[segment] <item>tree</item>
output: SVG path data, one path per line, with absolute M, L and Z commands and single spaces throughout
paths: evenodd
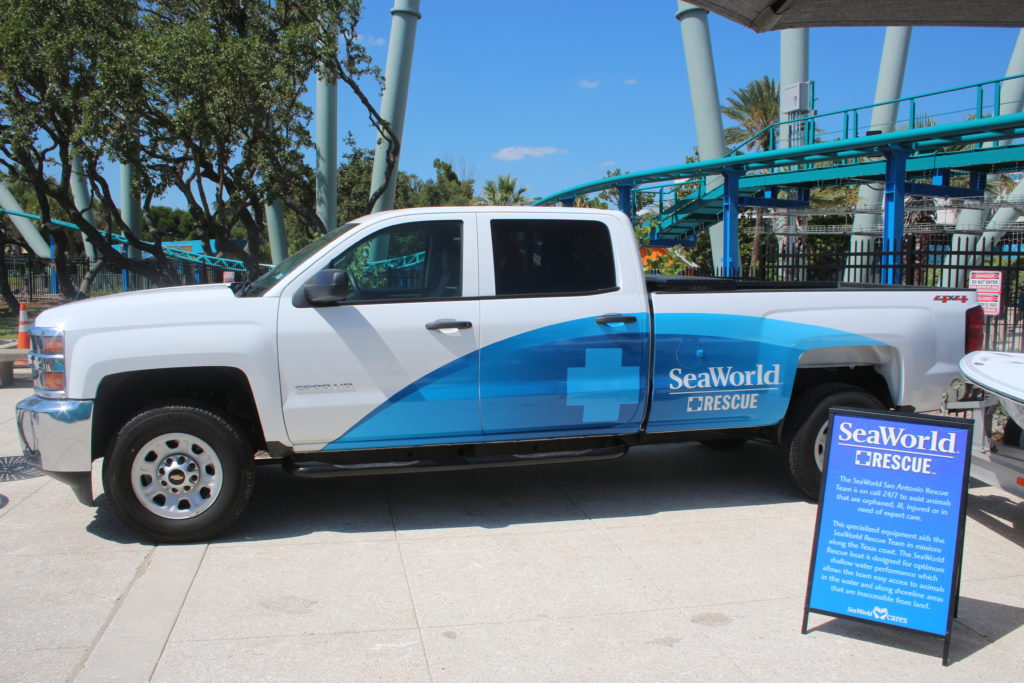
M 0 0 L 0 171 L 28 184 L 37 198 L 44 226 L 61 210 L 87 235 L 108 263 L 167 282 L 170 268 L 160 246 L 164 234 L 153 219 L 153 201 L 173 187 L 184 196 L 197 235 L 206 245 L 218 238 L 230 253 L 255 270 L 265 229 L 264 204 L 280 198 L 304 225 L 317 232 L 325 230 L 313 210 L 313 188 L 304 156 L 312 147 L 309 108 L 299 101 L 313 72 L 344 82 L 360 99 L 381 135 L 392 141 L 391 129 L 368 102 L 358 81 L 379 78 L 355 33 L 361 10 L 360 0 L 308 0 L 301 2 L 261 0 Z M 102 170 L 108 162 L 131 163 L 137 170 L 133 188 L 140 195 L 149 246 L 129 234 Z M 98 220 L 127 236 L 132 245 L 155 256 L 152 260 L 127 260 L 75 208 L 71 191 L 71 160 L 78 157 L 98 209 Z M 245 252 L 231 248 L 228 238 L 242 238 L 250 245 Z M 393 170 L 397 145 L 392 144 L 389 166 Z
M 482 202 L 487 205 L 523 205 L 527 203 L 526 188 L 518 186 L 518 179 L 513 177 L 509 174 L 498 175 L 497 180 L 489 180 L 484 183 L 482 194 Z
M 422 181 L 414 177 L 413 187 L 412 206 L 466 206 L 474 203 L 474 180 L 470 178 L 460 178 L 455 171 L 451 162 L 436 158 L 433 163 L 435 174 L 435 179 Z
M 779 90 L 775 81 L 767 75 L 753 81 L 742 88 L 732 90 L 732 96 L 726 99 L 727 104 L 720 107 L 722 114 L 738 124 L 723 131 L 726 145 L 737 145 L 745 142 L 747 149 L 767 150 L 769 146 L 770 137 L 767 129 L 773 124 L 779 122 Z

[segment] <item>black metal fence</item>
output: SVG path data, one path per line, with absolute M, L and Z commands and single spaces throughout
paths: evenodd
M 882 253 L 878 240 L 872 252 L 852 252 L 816 247 L 813 241 L 790 240 L 782 245 L 775 239 L 763 240 L 761 258 L 753 265 L 745 258 L 743 277 L 780 282 L 826 282 L 885 283 L 887 261 L 902 264 L 891 270 L 897 284 L 951 288 L 967 288 L 985 279 L 989 292 L 979 292 L 979 296 L 986 299 L 985 347 L 989 349 L 1024 352 L 1024 234 L 1006 236 L 992 251 L 954 251 L 949 235 L 929 235 L 926 241 L 919 235 L 908 235 L 900 252 Z M 51 262 L 24 255 L 6 257 L 9 284 L 18 298 L 25 301 L 62 299 Z M 105 268 L 95 276 L 90 291 L 91 296 L 151 288 L 158 285 L 143 276 L 113 268 Z M 177 266 L 178 284 L 202 284 L 244 279 L 246 274 L 180 261 Z M 80 258 L 70 262 L 72 284 L 79 286 L 89 269 L 89 262 Z M 989 273 L 997 273 L 993 278 L 979 277 Z
M 18 299 L 26 302 L 35 301 L 58 300 L 62 299 L 56 279 L 56 272 L 51 262 L 28 256 L 5 256 L 8 281 Z M 149 278 L 128 271 L 106 266 L 96 273 L 89 291 L 90 296 L 154 288 L 160 286 Z M 178 261 L 176 266 L 177 284 L 204 284 L 245 279 L 245 274 L 208 266 Z M 80 286 L 91 265 L 87 259 L 71 259 L 68 268 L 72 283 L 76 288 Z
M 1018 235 L 1012 235 L 990 251 L 955 251 L 948 236 L 930 236 L 926 243 L 918 236 L 908 236 L 899 252 L 883 252 L 878 248 L 871 252 L 857 252 L 816 249 L 811 244 L 793 243 L 781 246 L 774 240 L 765 240 L 761 262 L 748 267 L 745 275 L 755 279 L 774 281 L 808 281 L 864 283 L 885 283 L 890 272 L 894 284 L 951 288 L 976 288 L 986 310 L 985 323 L 985 349 L 1022 352 L 1024 348 L 1024 251 Z M 883 263 L 901 264 L 888 270 Z

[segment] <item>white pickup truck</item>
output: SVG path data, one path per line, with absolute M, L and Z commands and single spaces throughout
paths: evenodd
M 937 410 L 965 352 L 981 346 L 981 310 L 972 291 L 903 287 L 749 283 L 730 279 L 644 277 L 632 226 L 621 212 L 566 208 L 452 207 L 381 212 L 337 228 L 250 284 L 191 286 L 108 296 L 58 307 L 39 315 L 31 335 L 36 394 L 18 404 L 17 417 L 24 452 L 39 468 L 72 486 L 83 503 L 93 503 L 90 474 L 94 460 L 103 458 L 103 489 L 123 522 L 156 541 L 193 541 L 216 535 L 239 517 L 251 496 L 254 464 L 270 461 L 301 477 L 342 476 L 616 457 L 639 443 L 692 440 L 723 448 L 759 436 L 782 445 L 796 486 L 816 496 L 830 406 Z

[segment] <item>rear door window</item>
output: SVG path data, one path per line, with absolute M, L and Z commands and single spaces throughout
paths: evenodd
M 614 261 L 608 230 L 604 223 L 597 221 L 577 220 L 497 219 L 491 221 L 491 235 L 494 264 L 496 296 L 571 295 L 613 291 L 616 287 Z

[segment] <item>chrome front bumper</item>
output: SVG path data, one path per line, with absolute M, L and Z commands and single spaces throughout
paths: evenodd
M 92 463 L 91 448 L 93 410 L 93 401 L 60 400 L 31 396 L 18 403 L 16 410 L 18 431 L 23 453 L 27 461 L 45 473 L 71 486 L 81 503 L 92 505 L 91 468 Z

